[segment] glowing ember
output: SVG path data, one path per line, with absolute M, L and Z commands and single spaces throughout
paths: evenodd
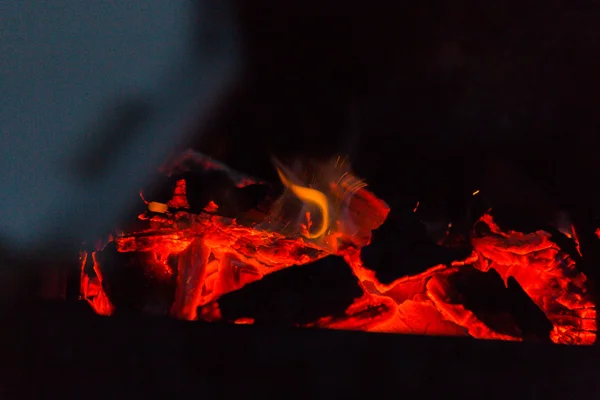
M 551 235 L 543 231 L 527 234 L 516 232 L 503 233 L 488 214 L 481 219 L 491 228 L 492 235 L 480 238 L 471 239 L 480 258 L 473 266 L 484 271 L 492 268 L 498 272 L 505 281 L 511 276 L 519 282 L 529 296 L 545 313 L 554 326 L 550 338 L 556 343 L 573 343 L 578 344 L 591 343 L 595 340 L 596 320 L 595 307 L 586 288 L 586 277 L 582 273 L 578 273 L 574 262 L 569 256 L 561 252 L 559 247 L 550 240 Z
M 167 204 L 145 201 L 149 208 L 139 218 L 149 224 L 148 228 L 115 238 L 112 242 L 119 253 L 148 254 L 145 264 L 155 278 L 166 284 L 175 282 L 174 300 L 170 306 L 170 314 L 180 319 L 216 321 L 225 319 L 218 305 L 221 297 L 283 269 L 307 264 L 331 255 L 342 256 L 357 279 L 363 294 L 355 299 L 342 316 L 325 316 L 303 326 L 393 333 L 470 336 L 483 339 L 522 340 L 527 335 L 509 312 L 492 313 L 474 309 L 458 287 L 461 282 L 471 279 L 492 279 L 490 273 L 497 273 L 508 289 L 512 278 L 551 323 L 549 337 L 554 343 L 575 344 L 590 344 L 595 341 L 596 321 L 595 307 L 587 290 L 585 275 L 577 271 L 575 262 L 552 241 L 549 233 L 542 231 L 529 234 L 501 231 L 488 213 L 478 222 L 488 227 L 484 236 L 475 232 L 471 235 L 472 254 L 466 259 L 432 267 L 417 275 L 403 277 L 384 285 L 361 259 L 361 248 L 371 243 L 371 232 L 383 224 L 389 212 L 388 206 L 366 189 L 364 183 L 353 176 L 338 158 L 333 167 L 326 170 L 324 181 L 310 183 L 279 164 L 277 168 L 282 182 L 288 190 L 258 221 L 255 209 L 241 214 L 235 219 L 218 215 L 220 205 L 211 200 L 199 214 L 190 213 L 185 180 L 178 180 L 172 199 Z M 81 294 L 98 314 L 110 315 L 115 309 L 104 290 L 102 269 L 106 268 L 97 256 L 98 252 L 81 255 Z M 253 314 L 229 321 L 238 324 L 256 323 Z M 217 163 L 204 161 L 206 169 L 224 168 Z M 239 177 L 235 185 L 257 182 Z M 577 241 L 575 231 L 569 237 Z
M 91 257 L 93 261 L 93 275 L 85 272 L 88 261 L 88 254 L 84 252 L 80 255 L 81 275 L 80 289 L 82 297 L 89 303 L 96 313 L 107 316 L 112 314 L 114 309 L 102 287 L 102 275 L 95 257 L 96 252 L 93 252 Z
M 148 203 L 148 210 L 152 212 L 161 213 L 165 213 L 168 211 L 168 207 L 166 204 L 155 202 L 152 202 Z

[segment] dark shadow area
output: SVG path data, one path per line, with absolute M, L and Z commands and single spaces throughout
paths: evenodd
M 303 329 L 284 330 L 261 327 L 193 324 L 163 319 L 105 318 L 94 315 L 80 305 L 48 304 L 23 307 L 19 313 L 4 315 L 2 324 L 13 327 L 5 332 L 0 343 L 1 359 L 0 392 L 4 398 L 38 398 L 49 394 L 62 398 L 86 398 L 99 399 L 108 397 L 181 396 L 200 393 L 207 398 L 234 398 L 251 395 L 279 395 L 284 392 L 291 398 L 327 398 L 361 396 L 389 397 L 399 394 L 416 398 L 437 398 L 443 394 L 473 398 L 484 392 L 489 399 L 505 399 L 513 396 L 552 399 L 562 399 L 567 394 L 579 399 L 598 394 L 598 348 L 578 348 L 550 345 L 536 345 L 490 341 Z

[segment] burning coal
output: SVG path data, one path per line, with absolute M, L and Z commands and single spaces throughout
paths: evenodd
M 172 181 L 167 198 L 153 198 L 141 193 L 146 207 L 134 229 L 110 239 L 107 243 L 81 255 L 81 295 L 99 315 L 109 315 L 125 310 L 154 314 L 166 313 L 180 319 L 247 323 L 278 323 L 299 326 L 410 334 L 455 335 L 486 339 L 550 341 L 565 344 L 592 344 L 596 336 L 596 314 L 586 276 L 578 269 L 573 257 L 556 244 L 551 234 L 542 230 L 531 233 L 501 230 L 489 212 L 483 215 L 464 239 L 469 246 L 466 254 L 415 273 L 384 280 L 367 263 L 363 251 L 385 229 L 390 207 L 367 189 L 365 183 L 353 175 L 346 162 L 338 158 L 327 164 L 300 164 L 290 168 L 276 160 L 276 168 L 285 191 L 277 195 L 272 186 L 241 175 L 201 155 L 191 152 L 164 171 Z M 575 231 L 571 228 L 566 236 L 578 245 Z M 461 241 L 439 240 L 448 248 Z M 392 265 L 404 260 L 386 259 L 385 263 Z M 386 240 L 394 246 L 398 245 L 392 236 Z

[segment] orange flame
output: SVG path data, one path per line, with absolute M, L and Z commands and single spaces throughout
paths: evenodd
M 293 183 L 288 179 L 280 168 L 276 167 L 279 176 L 282 183 L 299 199 L 304 203 L 308 203 L 316 205 L 320 210 L 322 218 L 322 223 L 320 228 L 316 232 L 312 233 L 307 230 L 304 236 L 310 239 L 318 238 L 326 233 L 329 225 L 329 206 L 327 198 L 323 193 L 315 189 L 310 188 L 298 185 Z

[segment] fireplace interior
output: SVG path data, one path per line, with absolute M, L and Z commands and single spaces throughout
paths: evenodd
M 237 2 L 245 60 L 243 78 L 191 140 L 142 188 L 130 188 L 140 199 L 117 227 L 71 248 L 44 247 L 25 254 L 0 246 L 2 317 L 0 395 L 4 398 L 39 398 L 49 394 L 69 398 L 201 395 L 223 398 L 257 395 L 312 397 L 375 396 L 437 397 L 454 393 L 473 398 L 576 398 L 600 393 L 596 309 L 600 279 L 600 178 L 597 165 L 599 112 L 593 101 L 598 91 L 597 11 L 554 0 L 542 8 L 515 4 L 460 1 L 444 7 L 435 4 L 341 5 L 337 2 Z M 110 160 L 110 143 L 96 156 Z

